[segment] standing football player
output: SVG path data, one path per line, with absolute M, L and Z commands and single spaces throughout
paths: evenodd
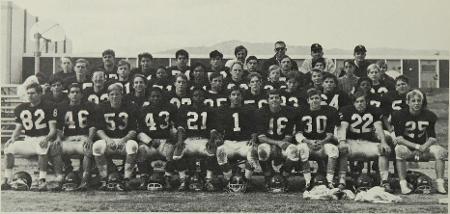
M 39 175 L 39 181 L 31 188 L 36 190 L 43 191 L 47 191 L 47 184 L 46 179 L 47 175 L 48 153 L 49 147 L 56 135 L 56 119 L 57 113 L 51 103 L 45 102 L 42 98 L 42 87 L 37 83 L 32 83 L 26 87 L 28 102 L 21 104 L 14 110 L 16 127 L 11 137 L 5 145 L 4 150 L 6 157 L 5 177 L 3 179 L 1 187 L 2 190 L 6 190 L 12 188 L 9 184 L 13 178 L 13 172 L 15 156 L 20 155 L 27 156 L 38 155 Z M 25 136 L 24 140 L 18 140 L 22 133 L 23 130 Z M 62 175 L 58 175 L 58 181 L 62 181 Z
M 216 72 L 215 72 L 210 75 L 210 85 L 209 90 L 208 90 L 206 95 L 205 104 L 217 109 L 221 106 L 226 104 L 228 100 L 228 98 L 224 89 L 223 88 L 223 77 L 220 73 Z
M 378 94 L 378 95 L 382 96 L 392 90 L 394 90 L 394 88 L 389 88 L 391 87 L 384 82 L 383 82 L 381 78 L 382 78 L 380 69 L 378 65 L 376 64 L 372 64 L 368 66 L 367 71 L 367 77 L 369 77 L 372 81 L 372 90 L 371 88 L 372 93 Z
M 210 52 L 209 56 L 210 58 L 210 68 L 207 73 L 209 78 L 212 73 L 214 72 L 218 72 L 222 74 L 225 80 L 228 76 L 229 76 L 224 67 L 223 62 L 223 54 L 217 50 L 213 50 L 215 51 Z
M 140 74 L 145 76 L 146 77 L 150 77 L 150 78 L 155 75 L 155 70 L 153 67 L 153 57 L 150 53 L 146 52 L 145 52 L 138 55 L 138 67 L 131 70 L 130 73 L 130 77 L 132 77 L 137 74 Z
M 88 72 L 89 62 L 86 60 L 81 58 L 77 60 L 76 60 L 74 68 L 75 73 L 75 77 L 69 78 L 65 81 L 65 83 L 64 87 L 66 90 L 68 86 L 73 83 L 77 83 L 82 85 L 83 90 L 85 90 L 85 89 L 93 86 L 92 82 L 90 82 L 88 78 L 89 76 Z
M 107 178 L 108 174 L 106 156 L 116 155 L 121 156 L 126 156 L 124 172 L 124 182 L 116 185 L 114 190 L 121 191 L 126 191 L 128 188 L 129 182 L 136 159 L 138 148 L 138 144 L 134 139 L 136 136 L 136 130 L 137 108 L 135 105 L 127 103 L 123 103 L 122 99 L 123 95 L 123 89 L 121 85 L 117 83 L 114 83 L 108 87 L 108 95 L 109 101 L 100 104 L 98 109 L 96 122 L 97 134 L 100 139 L 94 142 L 93 147 L 93 153 L 100 176 L 102 180 L 99 189 L 102 190 L 107 190 Z
M 177 51 L 176 51 L 175 55 L 176 61 L 175 65 L 168 68 L 168 73 L 172 76 L 174 77 L 179 74 L 184 74 L 189 77 L 190 75 L 190 67 L 188 66 L 189 58 L 189 54 L 186 50 L 182 49 L 181 49 Z
M 230 72 L 229 70 L 230 75 L 226 82 L 227 82 L 226 87 L 224 87 L 228 90 L 235 86 L 237 86 L 243 89 L 243 90 L 247 90 L 249 88 L 244 78 L 243 79 L 244 74 L 244 70 L 243 68 L 244 64 L 242 62 L 238 61 L 233 61 L 235 62 L 230 63 Z
M 436 185 L 437 193 L 448 194 L 444 184 L 444 180 L 445 160 L 448 156 L 448 151 L 441 146 L 437 140 L 435 130 L 435 126 L 437 119 L 436 114 L 423 107 L 423 102 L 424 98 L 423 93 L 418 90 L 413 90 L 407 93 L 406 97 L 408 108 L 397 111 L 393 113 L 392 122 L 394 129 L 397 143 L 395 150 L 401 190 L 402 194 L 408 194 L 412 191 L 408 186 L 406 180 L 406 161 L 414 160 L 418 161 L 422 159 L 426 160 L 435 159 Z
M 175 76 L 175 83 L 174 81 L 175 90 L 169 92 L 167 96 L 168 99 L 170 103 L 176 105 L 178 109 L 179 108 L 183 105 L 191 105 L 191 99 L 190 94 L 188 88 L 188 80 L 186 75 L 182 74 L 179 74 Z
M 93 69 L 96 70 L 94 71 L 100 70 L 105 72 L 107 80 L 111 80 L 112 79 L 117 80 L 118 78 L 117 71 L 118 69 L 116 65 L 115 57 L 115 53 L 113 50 L 109 49 L 108 49 L 102 52 L 102 63 Z
M 250 90 L 245 91 L 244 94 L 244 104 L 248 104 L 253 105 L 258 108 L 261 108 L 262 106 L 267 104 L 267 95 L 266 91 L 262 88 L 262 78 L 261 74 L 254 72 L 253 72 L 248 75 L 249 83 Z
M 104 71 L 95 71 L 92 75 L 92 79 L 93 87 L 86 88 L 83 92 L 84 96 L 83 100 L 91 102 L 97 104 L 108 100 L 108 96 L 107 89 L 105 85 L 106 80 L 105 79 L 105 75 Z
M 147 100 L 146 92 L 147 86 L 147 81 L 144 75 L 140 74 L 136 74 L 133 78 L 131 87 L 133 88 L 132 92 L 130 94 L 126 94 L 123 99 L 124 99 L 124 103 L 130 103 L 134 104 L 138 107 L 142 107 Z
M 338 110 L 343 107 L 347 105 L 350 105 L 351 103 L 349 96 L 344 92 L 338 89 L 337 85 L 338 83 L 337 77 L 332 74 L 328 73 L 324 73 L 322 85 L 323 89 L 322 100 L 322 105 L 328 105 L 337 109 Z
M 169 74 L 167 70 L 164 66 L 161 66 L 157 68 L 156 73 L 154 76 L 147 76 L 147 80 L 149 80 L 149 84 L 148 82 L 149 87 L 157 87 L 164 90 L 169 92 L 172 91 L 173 86 L 172 84 L 172 78 Z M 176 79 L 176 75 L 175 77 L 173 79 Z

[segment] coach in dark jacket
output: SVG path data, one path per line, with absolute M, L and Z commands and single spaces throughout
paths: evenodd
M 263 65 L 262 71 L 267 73 L 268 72 L 268 68 L 272 65 L 280 65 L 281 60 L 286 54 L 287 49 L 284 41 L 278 41 L 275 43 L 275 47 L 274 49 L 275 53 L 274 57 L 271 58 L 265 61 Z M 296 62 L 294 61 L 292 61 L 292 69 L 294 70 L 298 70 L 298 66 Z

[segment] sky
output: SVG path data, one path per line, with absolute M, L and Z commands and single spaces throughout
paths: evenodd
M 375 1 L 357 0 L 335 0 L 313 1 L 286 0 L 280 1 L 268 0 L 122 0 L 14 0 L 15 3 L 41 19 L 53 20 L 61 24 L 72 41 L 74 53 L 98 52 L 109 47 L 123 52 L 134 53 L 145 51 L 155 52 L 175 48 L 202 46 L 209 46 L 223 41 L 236 40 L 251 42 L 273 42 L 279 40 L 283 40 L 292 45 L 309 45 L 317 41 L 327 48 L 351 49 L 357 44 L 363 44 L 367 47 L 379 48 L 383 47 L 411 49 L 433 49 L 448 50 L 450 46 L 450 31 L 448 22 L 450 18 L 450 1 L 446 0 L 419 1 L 415 0 L 379 0 Z

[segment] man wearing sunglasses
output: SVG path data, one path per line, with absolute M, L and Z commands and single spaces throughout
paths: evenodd
M 269 67 L 272 65 L 280 65 L 280 63 L 282 59 L 286 54 L 287 49 L 286 47 L 286 43 L 283 41 L 277 41 L 274 46 L 275 55 L 271 58 L 266 60 L 263 65 L 263 71 L 267 72 Z M 292 69 L 294 70 L 298 70 L 298 66 L 296 62 L 294 61 L 292 61 Z

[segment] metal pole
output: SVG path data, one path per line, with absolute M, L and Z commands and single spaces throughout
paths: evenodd
M 39 73 L 40 71 L 40 58 L 41 54 L 40 49 L 40 42 L 41 34 L 37 33 L 34 34 L 35 42 L 35 50 L 34 54 L 35 58 L 35 75 Z

